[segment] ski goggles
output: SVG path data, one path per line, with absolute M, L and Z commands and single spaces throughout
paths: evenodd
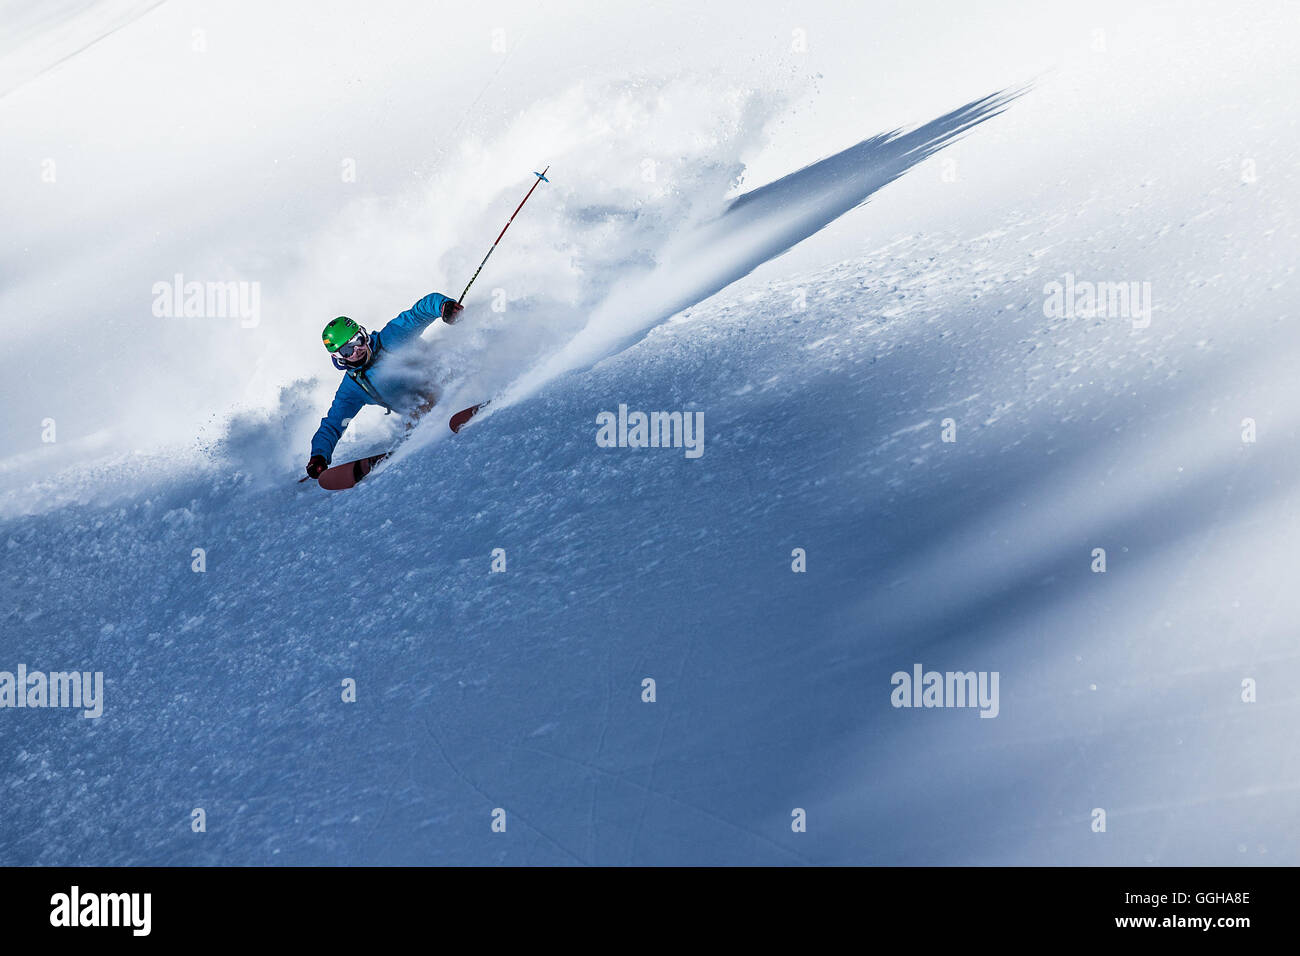
M 336 350 L 335 354 L 344 359 L 350 359 L 365 346 L 368 344 L 368 335 L 363 327 L 352 339 L 342 345 Z

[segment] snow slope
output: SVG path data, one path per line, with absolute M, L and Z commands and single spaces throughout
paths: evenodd
M 1147 109 L 1119 109 L 1135 76 L 1171 75 L 1160 60 L 1051 77 L 929 160 L 926 146 L 966 126 L 960 112 L 894 139 L 874 138 L 736 199 L 725 196 L 775 101 L 736 98 L 717 134 L 647 194 L 597 175 L 619 163 L 593 154 L 586 172 L 534 197 L 562 225 L 510 233 L 529 254 L 496 265 L 511 306 L 430 334 L 449 407 L 514 381 L 510 399 L 454 438 L 430 420 L 395 459 L 354 490 L 334 496 L 291 478 L 325 385 L 264 372 L 281 395 L 270 405 L 233 410 L 210 427 L 209 456 L 81 438 L 75 469 L 39 471 L 29 450 L 10 458 L 1 532 L 4 667 L 104 670 L 105 715 L 92 721 L 62 710 L 0 711 L 0 863 L 1002 864 L 1297 863 L 1299 673 L 1291 567 L 1297 518 L 1294 289 L 1297 128 L 1268 78 L 1295 57 L 1280 28 L 1276 47 L 1214 39 L 1260 71 L 1152 86 Z M 1000 672 L 1000 714 L 890 707 L 891 675 L 913 667 Z M 597 447 L 596 415 L 618 408 L 703 411 L 705 452 Z M 1045 315 L 1045 285 L 1063 277 L 1152 283 L 1152 321 Z M 634 152 L 655 125 L 654 96 L 615 85 L 560 93 L 513 129 L 611 102 Z M 505 175 L 476 205 L 474 224 L 498 221 Z M 460 194 L 471 172 L 455 163 L 430 189 Z M 350 446 L 381 441 L 388 426 L 373 415 Z M 448 276 L 482 253 L 454 247 Z M 192 808 L 207 811 L 207 833 L 190 832 Z M 791 573 L 792 549 L 806 549 L 808 572 Z M 792 809 L 807 810 L 808 832 L 791 832 Z M 1241 702 L 1244 678 L 1258 681 L 1258 703 Z M 1095 547 L 1107 549 L 1106 574 L 1089 570 Z M 491 832 L 493 809 L 507 810 L 507 833 Z M 1107 833 L 1090 828 L 1096 807 L 1108 811 Z M 357 681 L 357 702 L 339 699 L 345 678 Z M 489 571 L 495 548 L 505 549 L 507 571 Z M 191 571 L 193 548 L 206 549 L 206 571 Z M 1240 439 L 1246 417 L 1258 423 L 1257 442 Z

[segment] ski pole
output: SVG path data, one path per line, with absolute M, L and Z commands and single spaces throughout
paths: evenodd
M 550 182 L 545 174 L 549 169 L 549 164 L 541 173 L 533 172 L 537 179 L 507 222 L 482 261 L 457 301 L 463 305 L 465 296 L 476 279 L 490 256 L 497 246 L 515 217 L 537 186 L 543 181 Z

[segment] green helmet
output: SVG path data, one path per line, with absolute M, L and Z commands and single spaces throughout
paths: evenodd
M 324 328 L 322 334 L 323 342 L 327 350 L 332 354 L 363 330 L 351 317 L 339 316 L 330 321 Z

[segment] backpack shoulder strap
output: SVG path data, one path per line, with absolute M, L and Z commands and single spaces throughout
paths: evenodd
M 392 414 L 395 410 L 378 392 L 365 374 L 364 369 L 350 369 L 347 373 L 372 400 L 386 409 L 386 414 Z

